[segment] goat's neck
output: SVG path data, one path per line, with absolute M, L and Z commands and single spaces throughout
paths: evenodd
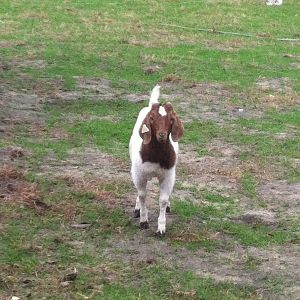
M 167 142 L 161 143 L 160 143 L 155 139 L 157 138 L 152 138 L 149 144 L 143 144 L 141 150 L 141 155 L 143 162 L 146 162 L 159 163 L 162 168 L 168 169 L 172 168 L 175 164 L 176 160 L 176 155 L 173 147 L 168 137 Z

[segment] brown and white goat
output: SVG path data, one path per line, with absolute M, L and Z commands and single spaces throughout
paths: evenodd
M 141 229 L 145 229 L 149 228 L 148 219 L 148 213 L 146 205 L 146 190 L 147 182 L 154 177 L 158 178 L 160 186 L 160 193 L 159 202 L 160 210 L 158 220 L 158 226 L 157 233 L 164 234 L 166 230 L 166 212 L 170 211 L 170 205 L 169 198 L 174 186 L 175 180 L 175 174 L 178 152 L 178 142 L 183 134 L 183 126 L 179 118 L 173 109 L 171 103 L 167 103 L 162 105 L 158 102 L 160 86 L 156 85 L 154 88 L 151 95 L 148 107 L 143 108 L 140 112 L 133 130 L 129 145 L 129 149 L 131 161 L 131 176 L 138 193 L 135 209 L 135 216 L 140 218 L 140 225 Z

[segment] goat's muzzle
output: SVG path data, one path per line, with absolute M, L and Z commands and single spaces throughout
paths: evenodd
M 161 132 L 157 134 L 157 141 L 161 143 L 165 143 L 167 140 L 168 136 L 166 132 Z

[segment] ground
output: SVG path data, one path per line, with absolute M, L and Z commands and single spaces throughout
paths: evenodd
M 54 7 L 47 3 L 42 11 L 32 2 L 32 13 L 14 2 L 6 4 L 3 19 L 11 24 L 10 31 L 17 35 L 13 39 L 6 30 L 0 45 L 4 57 L 0 58 L 1 81 L 0 92 L 0 234 L 0 300 L 15 297 L 34 299 L 299 299 L 300 287 L 299 216 L 300 208 L 299 79 L 294 71 L 299 69 L 299 56 L 296 51 L 297 41 L 284 47 L 276 41 L 202 36 L 195 32 L 169 31 L 162 25 L 158 30 L 145 3 L 137 1 L 137 11 L 131 11 L 125 3 L 119 18 L 115 18 L 114 2 L 103 4 L 107 10 L 98 13 L 77 3 L 70 8 L 61 3 Z M 158 81 L 161 86 L 161 101 L 171 101 L 185 126 L 185 134 L 181 141 L 176 184 L 171 201 L 171 212 L 167 216 L 167 233 L 163 238 L 156 235 L 158 208 L 158 185 L 155 179 L 148 185 L 150 226 L 149 230 L 141 230 L 133 214 L 136 192 L 131 181 L 128 142 L 138 111 L 147 103 L 151 89 Z M 165 4 L 152 4 L 162 17 L 169 8 L 187 25 L 198 17 L 196 4 L 179 4 L 168 0 Z M 86 31 L 96 38 L 96 24 L 102 33 L 114 33 L 109 37 L 99 37 L 97 50 L 88 39 L 84 59 L 71 39 Z M 205 8 L 208 21 L 224 27 L 224 12 L 211 13 L 212 0 Z M 243 10 L 240 17 L 235 16 L 227 29 L 245 29 L 249 15 Z M 53 31 L 44 31 L 48 42 L 39 45 L 39 32 L 32 29 L 49 23 Z M 23 20 L 29 39 L 22 40 L 18 23 L 8 8 Z M 240 1 L 231 1 L 229 16 L 237 9 L 242 9 Z M 79 16 L 80 22 L 67 28 L 68 20 Z M 298 3 L 294 2 L 285 8 L 290 15 Z M 275 22 L 266 37 L 277 35 L 273 27 L 280 26 Z M 56 28 L 57 16 L 67 19 Z M 261 48 L 274 50 L 266 58 Z M 283 18 L 282 25 L 287 27 L 286 20 L 279 10 L 278 19 Z M 60 50 L 55 46 L 63 41 L 66 49 Z M 57 36 L 53 33 L 63 27 L 64 34 Z M 288 33 L 298 34 L 294 24 Z M 181 12 L 187 13 L 191 19 L 182 19 Z M 44 58 L 36 53 L 36 48 L 44 52 Z M 144 11 L 144 19 L 140 19 L 138 10 Z M 202 71 L 195 68 L 195 62 L 201 65 Z M 102 39 L 113 46 L 103 46 Z M 92 60 L 95 52 L 101 59 Z M 141 50 L 135 61 L 137 47 Z M 194 47 L 200 44 L 201 53 Z M 221 67 L 214 65 L 221 59 Z M 125 38 L 121 33 L 126 30 Z

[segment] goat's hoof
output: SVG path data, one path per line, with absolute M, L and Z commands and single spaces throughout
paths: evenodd
M 171 206 L 167 206 L 166 209 L 166 213 L 170 213 L 171 212 L 170 207 Z
M 161 238 L 165 237 L 165 232 L 163 232 L 157 231 L 156 234 L 156 236 Z
M 149 229 L 149 225 L 148 221 L 144 221 L 146 222 L 140 222 L 140 229 L 144 230 L 145 229 Z
M 140 209 L 135 209 L 134 212 L 134 216 L 135 218 L 139 218 L 140 216 Z

